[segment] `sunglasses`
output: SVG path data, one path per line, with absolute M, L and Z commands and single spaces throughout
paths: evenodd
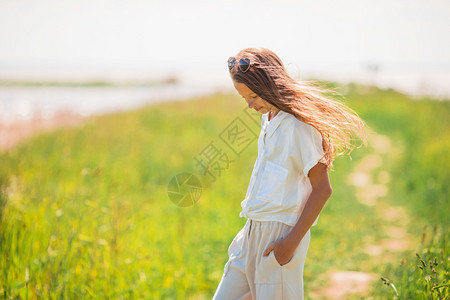
M 253 65 L 253 64 L 249 58 L 241 58 L 238 63 L 238 67 L 240 70 L 240 71 L 245 73 L 246 72 L 249 70 L 251 65 Z M 228 60 L 228 66 L 230 72 L 235 66 L 237 61 L 235 57 L 230 57 Z

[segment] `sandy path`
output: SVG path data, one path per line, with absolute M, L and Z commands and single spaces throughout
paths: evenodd
M 379 259 L 383 256 L 389 258 L 388 253 L 407 250 L 411 242 L 411 238 L 406 230 L 409 220 L 408 216 L 403 208 L 391 206 L 384 198 L 388 193 L 388 184 L 390 180 L 390 174 L 382 169 L 384 155 L 397 155 L 401 149 L 394 148 L 388 137 L 372 133 L 369 137 L 369 144 L 374 150 L 372 154 L 368 154 L 359 161 L 354 170 L 348 177 L 348 184 L 354 186 L 356 191 L 357 201 L 365 205 L 373 207 L 374 213 L 379 215 L 384 222 L 379 225 L 383 227 L 387 237 L 376 244 L 368 244 L 364 250 L 366 253 Z M 319 299 L 347 299 L 350 297 L 363 297 L 368 296 L 372 282 L 381 278 L 377 274 L 351 271 L 345 270 L 332 270 L 323 275 L 328 284 L 320 288 L 312 293 L 313 297 Z
M 35 134 L 41 132 L 50 131 L 58 128 L 72 126 L 76 126 L 82 124 L 86 118 L 78 114 L 66 111 L 57 114 L 51 118 L 36 117 L 28 121 L 18 121 L 11 124 L 4 124 L 0 123 L 0 153 L 11 149 L 21 142 Z

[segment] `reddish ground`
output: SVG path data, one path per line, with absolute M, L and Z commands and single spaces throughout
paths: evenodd
M 9 124 L 4 124 L 0 123 L 0 152 L 8 150 L 15 146 L 20 142 L 39 132 L 48 131 L 61 127 L 70 126 L 75 126 L 83 123 L 85 118 L 81 115 L 70 112 L 61 112 L 51 118 L 36 117 L 31 120 L 25 121 L 19 121 Z

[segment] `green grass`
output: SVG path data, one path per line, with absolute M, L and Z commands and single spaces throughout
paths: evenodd
M 409 226 L 410 232 L 421 240 L 415 249 L 398 256 L 397 260 L 383 265 L 380 271 L 397 286 L 401 299 L 447 299 L 450 295 L 449 283 L 450 279 L 449 266 L 450 255 L 448 249 L 450 214 L 449 192 L 450 172 L 450 101 L 435 101 L 429 98 L 413 99 L 392 90 L 383 91 L 378 89 L 349 85 L 345 94 L 351 106 L 378 132 L 388 135 L 401 150 L 401 155 L 394 154 L 395 159 L 384 167 L 391 173 L 392 179 L 388 200 L 394 205 L 399 205 L 407 208 L 413 221 Z M 394 291 L 387 292 L 374 287 L 374 295 L 395 295 Z M 420 255 L 426 258 L 427 267 L 421 269 Z M 434 267 L 430 266 L 429 261 L 436 261 Z M 434 228 L 431 232 L 428 228 Z
M 230 152 L 219 135 L 238 116 L 253 130 L 259 129 L 245 114 L 243 101 L 235 95 L 220 94 L 183 102 L 164 103 L 129 112 L 91 118 L 80 128 L 65 129 L 37 136 L 1 157 L 0 183 L 3 187 L 0 197 L 1 210 L 0 245 L 0 293 L 6 298 L 83 298 L 210 299 L 221 277 L 229 243 L 246 221 L 238 216 L 256 155 L 256 141 L 238 156 Z M 387 135 L 404 150 L 402 155 L 392 158 L 383 167 L 393 175 L 386 201 L 406 207 L 415 221 L 408 229 L 413 234 L 420 235 L 425 225 L 437 225 L 442 234 L 431 243 L 434 250 L 448 247 L 443 236 L 448 228 L 449 137 L 449 102 L 414 100 L 395 92 L 350 85 L 341 88 L 349 106 L 355 109 L 367 122 L 373 130 Z M 343 157 L 335 160 L 335 170 L 330 173 L 334 192 L 321 215 L 318 226 L 314 227 L 305 272 L 306 294 L 324 284 L 319 275 L 331 269 L 356 270 L 377 273 L 390 279 L 406 295 L 403 285 L 412 291 L 423 288 L 419 280 L 408 273 L 417 266 L 415 252 L 422 251 L 420 244 L 409 252 L 378 259 L 363 252 L 366 243 L 375 243 L 384 237 L 383 218 L 371 208 L 356 201 L 353 188 L 346 183 L 347 176 L 362 156 L 372 152 L 371 147 L 354 151 L 353 160 Z M 205 187 L 199 201 L 193 206 L 182 208 L 172 204 L 167 195 L 167 185 L 172 177 L 180 172 L 192 172 L 201 179 Z M 231 161 L 212 184 L 201 172 L 194 160 L 211 142 L 225 152 Z M 379 281 L 371 294 L 381 297 L 391 297 L 393 291 Z M 448 270 L 445 266 L 441 280 L 448 280 Z M 404 256 L 406 261 L 402 266 L 397 265 Z
M 374 88 L 370 89 L 359 87 L 355 85 L 350 85 L 346 94 L 349 103 L 376 131 L 390 136 L 403 150 L 401 157 L 388 170 L 392 172 L 394 181 L 392 198 L 399 204 L 408 206 L 414 213 L 414 217 L 434 224 L 448 226 L 450 221 L 448 217 L 449 205 L 450 160 L 450 101 L 435 101 L 426 98 L 413 100 L 406 96 L 394 91 L 382 91 Z

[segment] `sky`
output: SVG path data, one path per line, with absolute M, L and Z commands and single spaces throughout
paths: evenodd
M 361 68 L 370 64 L 378 64 L 382 69 L 421 70 L 450 71 L 450 0 L 380 0 L 376 1 L 360 0 L 247 0 L 207 0 L 65 0 L 1 0 L 0 5 L 0 75 L 4 77 L 27 74 L 42 75 L 63 72 L 88 76 L 94 74 L 143 74 L 155 76 L 188 71 L 201 75 L 227 72 L 226 59 L 246 47 L 266 47 L 276 52 L 294 73 L 335 72 Z

